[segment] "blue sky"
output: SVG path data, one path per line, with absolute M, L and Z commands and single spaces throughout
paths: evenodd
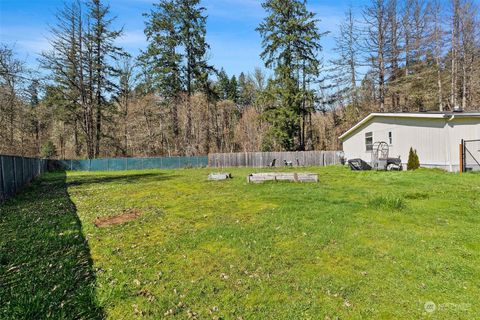
M 209 54 L 211 63 L 218 68 L 224 67 L 229 75 L 252 71 L 256 67 L 263 67 L 263 63 L 259 57 L 261 50 L 260 38 L 255 29 L 265 15 L 259 0 L 203 0 L 203 4 L 207 9 L 207 40 L 211 47 Z M 14 46 L 20 57 L 27 61 L 28 65 L 34 69 L 37 65 L 36 60 L 40 52 L 49 48 L 47 38 L 49 34 L 48 26 L 55 23 L 55 12 L 66 0 L 0 0 L 0 41 Z M 142 14 L 151 11 L 153 0 L 104 0 L 111 5 L 111 11 L 117 18 L 114 24 L 118 27 L 124 26 L 125 35 L 118 41 L 126 50 L 136 56 L 146 45 L 146 40 L 143 33 L 144 21 Z M 328 60 L 332 55 L 333 39 L 346 10 L 351 4 L 356 12 L 360 12 L 360 4 L 366 0 L 359 1 L 349 0 L 312 0 L 308 2 L 310 10 L 314 11 L 321 20 L 318 27 L 322 31 L 332 31 L 321 41 L 324 49 L 322 54 L 323 58 Z

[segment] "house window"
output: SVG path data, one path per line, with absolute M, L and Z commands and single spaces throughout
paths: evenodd
M 373 149 L 373 134 L 372 132 L 369 132 L 365 133 L 365 141 L 366 151 L 372 151 Z
M 392 145 L 393 143 L 393 136 L 392 132 L 388 132 L 388 134 L 389 144 Z

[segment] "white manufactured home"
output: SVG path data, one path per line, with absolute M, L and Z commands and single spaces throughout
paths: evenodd
M 436 113 L 421 112 L 417 113 L 372 113 L 339 137 L 343 144 L 343 150 L 347 159 L 359 158 L 367 162 L 371 160 L 372 147 L 375 142 L 385 141 L 389 146 L 389 157 L 400 157 L 405 168 L 410 148 L 416 149 L 422 167 L 441 168 L 450 171 L 458 171 L 461 166 L 460 145 L 463 140 L 473 140 L 480 139 L 480 113 L 474 112 L 442 112 Z M 473 162 L 480 158 L 480 141 L 471 151 Z

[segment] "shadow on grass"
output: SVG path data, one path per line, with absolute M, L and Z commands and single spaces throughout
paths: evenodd
M 19 195 L 0 206 L 0 319 L 104 319 L 104 314 L 95 297 L 95 274 L 93 270 L 89 246 L 82 233 L 82 225 L 76 213 L 76 206 L 71 202 L 67 189 L 65 172 L 56 172 L 47 174 Z
M 127 175 L 123 174 L 95 175 L 83 175 L 76 176 L 74 181 L 68 183 L 68 186 L 73 186 L 89 184 L 96 184 L 98 183 L 103 184 L 112 182 L 119 183 L 132 183 L 140 181 L 145 182 L 152 182 L 159 181 L 168 180 L 174 177 L 173 175 L 169 175 L 165 173 L 143 173 Z

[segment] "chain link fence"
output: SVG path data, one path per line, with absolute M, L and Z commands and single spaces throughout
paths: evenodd
M 192 157 L 172 157 L 150 158 L 114 158 L 83 160 L 48 160 L 11 156 L 0 155 L 0 203 L 11 197 L 32 181 L 50 168 L 54 168 L 62 170 L 85 171 L 115 171 L 134 170 L 157 169 L 199 168 L 208 166 L 208 157 L 204 156 Z
M 48 164 L 47 160 L 21 157 L 0 155 L 0 203 L 17 193 L 34 179 L 39 176 L 44 172 L 48 170 Z
M 461 149 L 461 172 L 474 171 L 480 171 L 480 140 L 462 140 Z
M 338 152 L 328 152 L 254 153 L 210 154 L 210 164 L 208 156 L 179 157 L 132 158 L 113 158 L 82 160 L 48 160 L 0 155 L 0 203 L 19 191 L 34 179 L 51 168 L 76 171 L 114 171 L 158 169 L 201 168 L 209 166 L 213 167 L 236 166 L 267 166 L 276 158 L 277 166 L 281 166 L 289 162 L 292 166 L 329 165 L 341 163 L 341 158 Z
M 157 169 L 168 169 L 191 168 L 199 168 L 208 166 L 208 157 L 204 156 L 198 156 L 196 157 L 169 157 L 147 158 L 112 158 L 83 160 L 58 160 L 54 161 L 55 167 L 65 170 L 82 171 L 117 171 L 134 170 Z

